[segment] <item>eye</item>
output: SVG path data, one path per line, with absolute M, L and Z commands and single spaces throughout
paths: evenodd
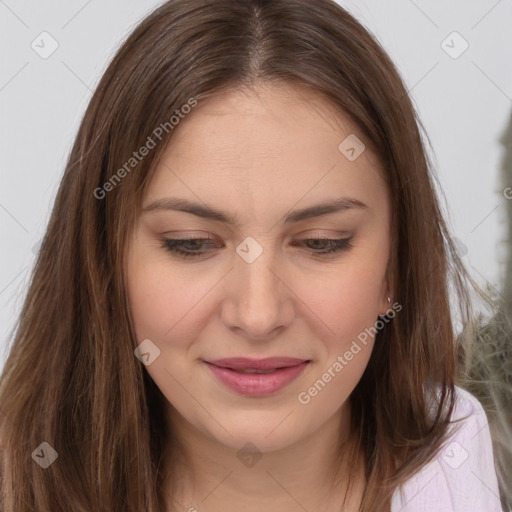
M 204 254 L 204 251 L 198 250 L 207 245 L 211 247 L 218 244 L 211 243 L 212 238 L 200 238 L 178 239 L 172 239 L 166 238 L 162 240 L 162 245 L 167 251 L 182 257 L 196 257 Z
M 352 243 L 352 237 L 344 239 L 331 239 L 323 237 L 316 237 L 302 240 L 301 242 L 304 243 L 310 247 L 310 242 L 313 242 L 314 247 L 316 244 L 316 249 L 318 249 L 318 246 L 327 248 L 320 250 L 313 250 L 314 254 L 318 255 L 333 254 L 348 250 L 353 247 Z
M 223 247 L 217 243 L 212 243 L 213 238 L 201 238 L 173 239 L 165 238 L 161 240 L 163 249 L 179 257 L 188 258 L 201 256 L 207 253 L 211 249 Z M 325 255 L 334 254 L 351 249 L 353 246 L 351 242 L 353 238 L 339 239 L 331 239 L 323 237 L 316 237 L 292 242 L 293 247 L 302 244 L 308 246 L 313 254 L 318 255 Z M 312 241 L 313 247 L 310 246 Z

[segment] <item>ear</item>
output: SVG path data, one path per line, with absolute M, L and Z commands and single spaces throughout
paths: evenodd
M 380 312 L 377 314 L 380 316 L 385 316 L 387 312 L 391 307 L 392 301 L 391 303 L 391 298 L 386 292 L 385 296 L 381 301 Z
M 383 280 L 382 287 L 380 303 L 380 316 L 385 316 L 387 311 L 391 308 L 393 301 L 391 290 L 394 290 L 394 275 L 392 271 L 390 260 L 388 260 L 388 264 L 385 277 Z

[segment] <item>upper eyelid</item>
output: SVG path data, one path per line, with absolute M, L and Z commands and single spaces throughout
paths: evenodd
M 218 238 L 222 238 L 204 231 L 198 231 L 191 234 L 176 234 L 176 236 L 171 236 L 170 232 L 162 234 L 160 237 L 173 240 L 194 240 L 198 239 L 211 240 L 217 240 Z M 342 231 L 338 230 L 337 234 L 324 235 L 321 233 L 312 233 L 308 231 L 295 235 L 291 236 L 291 238 L 302 238 L 300 239 L 313 238 L 338 239 L 354 236 L 353 230 L 346 230 Z M 246 237 L 243 237 L 239 240 L 242 240 Z
M 347 240 L 347 241 L 352 239 L 354 235 L 350 234 L 345 235 L 334 236 L 314 236 L 316 235 L 300 236 L 292 239 L 295 240 L 305 241 L 314 240 L 339 241 Z M 197 237 L 192 236 L 190 237 L 171 237 L 166 236 L 162 237 L 162 241 L 181 241 L 185 242 L 190 241 L 210 241 L 215 242 L 219 240 L 214 237 L 207 237 L 203 236 Z

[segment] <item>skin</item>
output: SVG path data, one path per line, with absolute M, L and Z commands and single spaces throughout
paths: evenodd
M 390 216 L 388 192 L 380 165 L 369 146 L 355 161 L 349 161 L 337 147 L 352 132 L 365 141 L 359 129 L 314 92 L 285 84 L 272 84 L 248 90 L 239 89 L 202 102 L 177 126 L 148 186 L 142 207 L 162 198 L 177 197 L 208 205 L 240 218 L 237 226 L 172 210 L 156 209 L 141 214 L 128 246 L 125 273 L 132 316 L 138 340 L 150 339 L 161 353 L 146 369 L 168 401 L 167 419 L 179 443 L 179 487 L 172 506 L 184 511 L 288 511 L 313 510 L 340 511 L 340 500 L 345 491 L 349 468 L 357 479 L 347 510 L 357 510 L 364 486 L 363 467 L 342 463 L 337 474 L 337 453 L 349 448 L 350 395 L 365 370 L 375 340 L 370 336 L 357 355 L 306 405 L 299 403 L 298 394 L 308 390 L 366 328 L 374 326 L 378 316 L 388 311 L 389 279 L 386 271 L 390 252 Z M 286 387 L 268 397 L 248 397 L 225 387 L 202 361 L 235 356 L 253 357 L 288 356 L 312 360 L 303 373 Z M 367 204 L 367 209 L 355 208 L 284 225 L 281 218 L 290 211 L 311 206 L 326 200 L 349 196 Z M 162 238 L 213 237 L 213 245 L 185 245 L 184 250 L 204 252 L 203 256 L 185 259 L 164 249 Z M 329 248 L 328 244 L 303 241 L 315 237 L 338 239 L 353 236 L 352 248 L 329 255 L 317 254 Z M 264 251 L 253 263 L 247 263 L 235 250 L 247 236 L 253 237 Z M 251 468 L 242 464 L 236 454 L 248 441 L 255 445 L 263 457 Z

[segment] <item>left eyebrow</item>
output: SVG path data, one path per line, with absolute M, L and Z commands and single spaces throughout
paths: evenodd
M 156 210 L 174 210 L 189 213 L 201 217 L 233 225 L 239 225 L 239 221 L 236 215 L 230 214 L 199 203 L 195 203 L 185 199 L 171 198 L 162 198 L 151 203 L 143 208 L 142 213 L 146 213 Z M 283 221 L 286 224 L 303 221 L 307 219 L 349 210 L 352 209 L 368 209 L 367 205 L 357 199 L 348 197 L 343 197 L 337 199 L 321 203 L 301 209 L 294 210 L 284 216 Z
M 317 217 L 334 213 L 346 211 L 352 209 L 368 209 L 368 206 L 364 203 L 354 198 L 344 197 L 301 209 L 295 210 L 286 215 L 283 222 L 287 224 L 290 223 L 297 222 L 311 218 Z

